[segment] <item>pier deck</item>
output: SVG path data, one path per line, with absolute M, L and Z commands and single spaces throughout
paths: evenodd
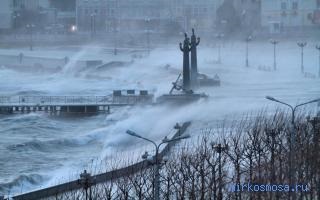
M 39 111 L 48 112 L 51 114 L 72 113 L 88 113 L 110 112 L 110 107 L 125 106 L 132 106 L 138 104 L 145 104 L 152 103 L 153 95 L 122 95 L 116 97 L 111 95 L 109 96 L 16 96 L 12 97 L 4 96 L 0 96 L 0 114 L 26 113 L 31 112 L 41 112 Z

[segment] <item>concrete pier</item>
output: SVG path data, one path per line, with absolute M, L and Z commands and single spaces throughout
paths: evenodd
M 51 115 L 74 114 L 89 114 L 110 113 L 111 107 L 128 106 L 132 106 L 138 104 L 149 104 L 153 103 L 153 95 L 149 94 L 148 95 L 148 91 L 141 91 L 137 95 L 134 90 L 127 90 L 126 93 L 121 91 L 122 90 L 113 91 L 113 95 L 107 96 L 30 96 L 8 97 L 0 97 L 0 114 L 18 114 L 34 112 L 43 112 L 48 113 Z

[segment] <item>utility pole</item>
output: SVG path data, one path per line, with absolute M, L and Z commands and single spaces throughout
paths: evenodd
M 223 146 L 222 147 L 221 143 L 220 143 L 215 146 L 212 147 L 217 151 L 218 155 L 219 153 L 218 159 L 219 165 L 218 169 L 219 175 L 219 183 L 218 194 L 218 198 L 216 199 L 221 200 L 223 199 L 222 187 L 223 183 L 222 178 L 222 168 L 221 155 L 223 151 L 227 151 L 228 150 L 228 146 L 227 145 Z
M 319 72 L 318 70 L 318 76 L 320 79 L 320 45 L 316 45 L 316 48 L 319 52 L 319 70 L 318 68 Z
M 276 58 L 276 46 L 279 42 L 279 41 L 272 39 L 271 38 L 270 43 L 273 44 L 274 48 L 274 69 L 276 72 L 277 67 Z
M 252 36 L 250 35 L 245 39 L 246 43 L 246 67 L 249 67 L 249 57 L 248 59 L 249 55 L 249 43 L 252 39 Z
M 301 73 L 304 73 L 304 48 L 307 44 L 307 42 L 297 42 L 297 44 L 301 49 Z

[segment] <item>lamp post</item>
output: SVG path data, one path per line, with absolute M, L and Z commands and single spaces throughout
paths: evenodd
M 85 199 L 88 200 L 88 199 L 91 200 L 92 198 L 91 186 L 92 184 L 92 177 L 90 173 L 88 173 L 85 169 L 84 172 L 80 174 L 80 179 L 78 179 L 78 184 L 80 184 L 83 188 L 85 191 Z M 88 196 L 88 189 L 90 189 L 89 194 Z
M 246 67 L 249 67 L 249 57 L 248 59 L 249 55 L 248 56 L 249 53 L 249 43 L 252 39 L 252 36 L 250 35 L 245 39 L 246 43 Z
M 270 43 L 273 45 L 274 49 L 274 70 L 278 69 L 277 68 L 276 59 L 276 46 L 279 42 L 279 41 L 272 39 L 271 38 Z
M 218 159 L 219 164 L 218 168 L 220 169 L 218 169 L 219 175 L 219 183 L 218 194 L 218 198 L 216 199 L 221 200 L 223 199 L 222 188 L 222 170 L 221 155 L 223 151 L 227 151 L 228 150 L 228 146 L 227 145 L 223 146 L 222 146 L 220 142 L 219 144 L 215 145 L 212 145 L 213 147 L 217 152 L 219 154 Z
M 155 142 L 136 133 L 130 130 L 127 130 L 126 133 L 134 137 L 136 137 L 147 141 L 153 144 L 155 148 L 155 153 L 153 161 L 153 163 L 155 167 L 154 176 L 154 186 L 153 199 L 156 200 L 160 200 L 160 172 L 161 158 L 159 158 L 159 150 L 161 145 L 163 144 L 172 142 L 184 139 L 190 138 L 190 135 L 185 135 L 179 136 L 175 138 L 171 139 L 169 139 L 166 137 L 158 144 Z M 148 153 L 146 152 L 142 157 L 143 159 L 147 159 L 148 157 Z
M 274 98 L 275 97 L 267 96 L 266 95 L 266 99 L 268 99 L 268 100 L 282 104 L 290 108 L 292 113 L 291 114 L 291 133 L 289 136 L 289 183 L 291 187 L 294 182 L 294 178 L 295 180 L 294 173 L 294 168 L 293 157 L 292 155 L 295 150 L 295 113 L 297 108 L 305 105 L 313 103 L 320 102 L 320 98 L 318 99 L 313 100 L 293 106 L 291 105 Z M 291 191 L 289 194 L 294 200 L 295 198 L 295 196 L 294 196 Z
M 30 35 L 30 51 L 34 50 L 33 49 L 33 28 L 36 26 L 33 24 L 27 24 L 26 27 L 29 31 Z
M 91 29 L 91 39 L 93 39 L 93 38 L 96 33 L 95 18 L 96 14 L 94 13 L 93 12 L 90 16 L 91 26 L 90 25 Z
M 316 45 L 316 48 L 319 52 L 319 67 L 318 76 L 320 79 L 320 45 Z
M 113 23 L 113 27 L 114 43 L 114 55 L 117 55 L 118 49 L 117 51 L 118 42 L 118 38 L 117 34 L 118 30 L 117 20 L 114 16 Z
M 145 20 L 146 26 L 147 41 L 147 46 L 148 56 L 150 53 L 150 18 L 146 18 Z
M 224 34 L 220 33 L 218 34 L 216 34 L 216 38 L 219 40 L 218 45 L 218 62 L 220 65 L 221 61 L 221 40 L 224 36 Z
M 297 42 L 297 44 L 301 49 L 301 73 L 304 73 L 304 48 L 307 44 L 307 42 Z
M 19 13 L 15 13 L 12 17 L 13 17 L 14 27 L 14 37 L 16 40 L 17 32 L 17 18 L 21 17 L 20 16 L 20 14 Z

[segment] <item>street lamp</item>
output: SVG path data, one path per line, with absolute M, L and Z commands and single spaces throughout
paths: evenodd
M 297 42 L 297 44 L 301 49 L 301 73 L 304 73 L 304 48 L 307 44 L 307 42 Z
M 168 139 L 166 136 L 157 146 L 156 142 L 155 142 L 136 133 L 130 130 L 127 130 L 126 133 L 134 137 L 136 137 L 147 141 L 153 144 L 155 148 L 156 151 L 154 156 L 153 163 L 155 165 L 154 178 L 154 200 L 160 200 L 160 170 L 161 158 L 159 158 L 159 150 L 161 145 L 163 144 L 172 142 L 184 139 L 190 138 L 190 135 L 183 135 L 176 137 L 172 139 Z M 147 159 L 148 157 L 148 153 L 146 152 L 142 157 L 143 159 Z
M 320 102 L 320 98 L 318 99 L 313 100 L 293 106 L 291 105 L 274 98 L 275 97 L 267 96 L 266 95 L 266 99 L 288 106 L 291 110 L 292 114 L 291 115 L 291 120 L 292 130 L 289 139 L 289 181 L 291 186 L 294 182 L 294 176 L 293 171 L 294 173 L 294 167 L 293 158 L 292 154 L 295 149 L 294 150 L 295 144 L 294 146 L 295 138 L 295 112 L 297 108 L 302 106 L 305 105 L 313 103 Z M 290 193 L 290 197 L 292 195 L 291 191 Z
M 320 45 L 316 45 L 316 48 L 319 52 L 319 67 L 318 76 L 320 79 Z
M 36 26 L 33 24 L 27 24 L 26 27 L 29 31 L 30 35 L 30 51 L 34 50 L 33 49 L 33 28 Z
M 90 15 L 91 19 L 90 17 L 91 21 L 91 40 L 96 33 L 95 20 L 95 18 L 96 14 L 94 13 L 93 13 Z
M 218 34 L 216 34 L 216 38 L 219 40 L 218 47 L 218 62 L 220 65 L 221 61 L 221 40 L 224 36 L 224 34 L 220 33 Z
M 276 99 L 275 98 L 270 96 L 266 96 L 266 99 L 282 104 L 287 106 L 290 107 L 290 108 L 292 112 L 292 117 L 291 122 L 294 126 L 295 115 L 294 115 L 297 108 L 304 105 L 312 103 L 315 103 L 320 101 L 320 97 L 319 99 L 315 99 L 304 103 L 299 104 L 294 107 L 289 104 L 286 103 Z
M 270 43 L 273 44 L 274 48 L 274 70 L 278 69 L 277 68 L 276 65 L 277 67 L 276 60 L 276 46 L 279 42 L 279 41 L 272 39 L 271 38 Z
M 16 38 L 17 32 L 16 34 L 17 28 L 17 19 L 18 17 L 19 19 L 20 15 L 19 13 L 15 13 L 12 17 L 13 17 L 14 27 L 14 38 Z
M 218 194 L 218 198 L 216 199 L 221 200 L 223 199 L 222 188 L 222 170 L 221 155 L 223 151 L 227 151 L 228 149 L 228 145 L 226 145 L 222 146 L 220 142 L 219 144 L 216 145 L 212 144 L 212 147 L 216 150 L 219 155 L 218 157 L 219 165 L 219 183 Z
M 118 27 L 117 20 L 114 16 L 113 22 L 113 26 L 114 38 L 114 55 L 117 55 L 118 49 L 117 51 L 118 41 L 118 35 L 117 37 Z
M 89 173 L 85 170 L 84 171 L 84 172 L 80 174 L 80 179 L 78 179 L 78 184 L 80 184 L 83 188 L 85 191 L 85 199 L 88 200 L 89 198 L 89 200 L 93 199 L 90 197 L 92 196 L 91 187 L 92 183 L 93 183 L 91 174 Z M 88 189 L 90 189 L 89 194 L 88 196 Z
M 146 24 L 146 28 L 147 40 L 147 46 L 148 56 L 150 53 L 150 18 L 146 18 L 148 19 L 145 19 Z
M 252 36 L 250 35 L 245 39 L 246 43 L 246 67 L 249 67 L 249 60 L 248 55 L 249 57 L 248 53 L 249 55 L 249 43 L 252 39 Z

